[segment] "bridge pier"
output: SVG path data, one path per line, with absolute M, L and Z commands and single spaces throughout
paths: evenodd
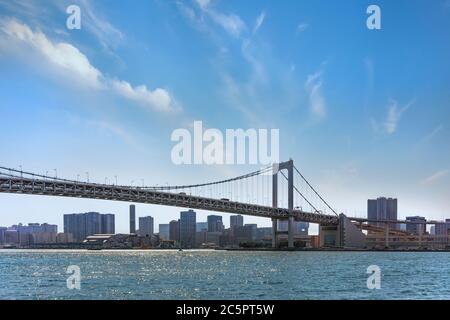
M 386 223 L 385 226 L 385 247 L 388 248 L 389 248 L 389 223 Z
M 288 170 L 288 209 L 293 211 L 294 207 L 294 166 L 292 158 L 291 160 L 285 162 L 273 164 L 272 169 L 273 178 L 272 179 L 272 206 L 276 209 L 278 206 L 278 173 L 282 170 Z M 288 217 L 288 248 L 294 248 L 294 217 Z M 272 222 L 272 247 L 276 248 L 278 245 L 278 240 L 277 219 L 273 217 Z
M 272 248 L 277 248 L 278 244 L 277 237 L 278 228 L 277 223 L 278 222 L 277 219 L 273 218 L 272 219 Z
M 294 232 L 293 228 L 294 226 L 294 219 L 291 215 L 288 220 L 288 248 L 294 248 Z

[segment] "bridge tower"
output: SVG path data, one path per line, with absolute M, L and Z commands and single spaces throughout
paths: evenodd
M 272 181 L 272 205 L 274 208 L 278 207 L 278 173 L 282 170 L 287 170 L 288 176 L 288 209 L 293 211 L 294 201 L 294 164 L 292 158 L 289 161 L 278 163 L 273 164 L 272 171 L 273 176 Z M 278 231 L 278 220 L 282 220 L 280 219 L 272 218 L 272 247 L 277 249 L 278 245 L 278 234 L 284 233 Z M 288 248 L 294 248 L 294 217 L 290 216 L 288 219 Z

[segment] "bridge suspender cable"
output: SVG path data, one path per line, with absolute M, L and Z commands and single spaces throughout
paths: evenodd
M 312 208 L 316 211 L 314 212 L 319 212 L 315 206 L 299 191 L 295 185 L 293 187 L 296 192 L 308 203 L 311 207 Z M 288 179 L 285 174 L 281 171 L 280 172 L 285 179 L 288 180 Z
M 294 165 L 294 168 L 296 171 L 300 176 L 307 184 L 313 191 L 322 201 L 336 216 L 338 216 L 337 212 L 324 200 L 321 196 L 312 186 L 308 181 Z

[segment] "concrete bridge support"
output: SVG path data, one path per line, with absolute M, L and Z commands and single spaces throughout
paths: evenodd
M 389 223 L 386 223 L 385 226 L 385 247 L 388 248 L 389 248 Z
M 273 176 L 272 181 L 272 205 L 274 208 L 278 207 L 278 173 L 282 170 L 287 170 L 288 176 L 288 209 L 293 211 L 294 207 L 294 165 L 292 159 L 288 161 L 276 164 L 273 164 L 272 171 Z M 294 217 L 288 217 L 288 248 L 294 248 Z M 272 247 L 274 248 L 278 247 L 278 236 L 277 219 L 272 219 Z

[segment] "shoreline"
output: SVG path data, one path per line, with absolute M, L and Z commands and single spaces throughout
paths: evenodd
M 450 248 L 448 249 L 375 249 L 342 248 L 296 248 L 292 249 L 284 248 L 279 248 L 275 249 L 271 248 L 193 248 L 191 249 L 184 249 L 181 251 L 218 251 L 241 252 L 314 252 L 450 252 Z M 1 251 L 18 250 L 32 250 L 42 250 L 55 251 L 59 250 L 96 251 L 124 251 L 122 250 L 131 251 L 179 251 L 179 248 L 84 248 L 80 247 L 64 248 L 65 247 L 57 248 L 40 247 L 28 248 L 15 248 L 11 247 L 5 248 L 0 248 Z

